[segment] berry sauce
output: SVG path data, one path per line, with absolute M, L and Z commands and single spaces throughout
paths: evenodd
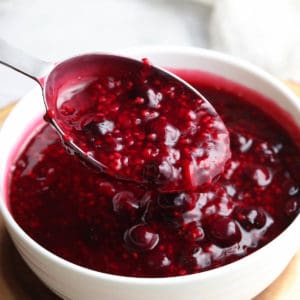
M 269 102 L 262 96 L 239 85 L 209 74 L 199 73 L 190 76 L 182 72 L 185 77 L 209 99 L 223 120 L 230 134 L 232 156 L 227 162 L 223 173 L 200 192 L 190 192 L 182 191 L 162 193 L 138 184 L 117 180 L 84 165 L 78 157 L 69 155 L 62 145 L 59 137 L 49 124 L 42 123 L 38 132 L 28 141 L 26 146 L 16 159 L 10 175 L 9 188 L 9 200 L 11 212 L 18 223 L 32 238 L 44 247 L 59 256 L 76 264 L 95 270 L 113 274 L 142 277 L 161 277 L 191 274 L 219 267 L 242 258 L 268 243 L 284 230 L 299 213 L 300 204 L 299 180 L 300 176 L 299 159 L 300 151 L 295 142 L 277 121 L 256 107 L 253 103 L 267 103 L 269 111 L 276 111 L 276 107 Z M 290 123 L 282 114 L 282 118 L 277 117 L 281 124 Z M 178 107 L 178 119 L 184 120 L 186 112 L 182 116 Z M 164 123 L 157 123 L 159 133 Z
M 60 88 L 58 94 L 54 96 L 57 109 L 52 113 L 64 133 L 63 137 L 66 141 L 75 143 L 98 168 L 116 178 L 128 180 L 143 184 L 160 192 L 191 191 L 201 191 L 207 185 L 211 184 L 214 179 L 223 172 L 226 161 L 230 158 L 229 134 L 223 122 L 210 103 L 198 93 L 187 87 L 180 81 L 151 66 L 147 60 L 142 63 L 134 61 L 128 65 L 119 57 L 109 56 L 110 64 L 109 71 L 98 74 L 96 78 L 85 79 L 78 84 L 66 84 L 67 87 Z

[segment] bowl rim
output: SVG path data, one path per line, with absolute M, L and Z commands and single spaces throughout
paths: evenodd
M 55 264 L 74 272 L 82 275 L 115 283 L 141 285 L 172 285 L 177 283 L 182 284 L 195 281 L 227 274 L 239 270 L 241 265 L 249 263 L 254 260 L 257 255 L 261 254 L 278 243 L 292 232 L 295 227 L 300 226 L 300 214 L 295 218 L 290 225 L 275 238 L 264 246 L 256 250 L 252 253 L 233 262 L 214 269 L 192 274 L 182 276 L 164 277 L 133 277 L 111 274 L 93 270 L 73 263 L 66 260 L 51 252 L 39 244 L 28 235 L 17 223 L 10 212 L 4 196 L 4 188 L 2 188 L 5 178 L 0 184 L 0 210 L 4 218 L 5 224 L 11 230 L 16 233 L 19 238 L 31 248 Z M 115 51 L 113 53 L 124 55 L 139 55 L 142 53 L 151 53 L 151 55 L 164 54 L 173 54 L 187 56 L 194 55 L 218 61 L 240 69 L 243 72 L 253 73 L 258 80 L 263 80 L 274 89 L 277 89 L 297 107 L 299 107 L 300 114 L 300 103 L 295 94 L 286 86 L 282 82 L 263 70 L 242 59 L 214 51 L 197 47 L 181 46 L 144 46 Z M 0 132 L 0 141 L 2 137 L 3 127 L 6 131 L 6 125 L 13 116 L 14 111 L 18 110 L 26 100 L 32 97 L 36 97 L 39 89 L 38 86 L 22 97 L 4 123 Z M 7 173 L 7 164 L 4 171 L 3 172 Z M 1 168 L 5 167 L 1 165 Z

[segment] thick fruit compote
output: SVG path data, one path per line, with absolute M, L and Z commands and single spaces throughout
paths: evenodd
M 121 57 L 110 56 L 108 71 L 101 65 L 101 74 L 81 80 L 79 84 L 71 82 L 60 88 L 58 94 L 50 98 L 56 103 L 54 110 L 49 110 L 48 116 L 53 115 L 63 132 L 62 136 L 71 150 L 77 149 L 74 144 L 80 148 L 85 154 L 85 159 L 90 161 L 99 169 L 115 178 L 128 180 L 144 185 L 161 192 L 188 191 L 200 191 L 207 185 L 211 184 L 214 179 L 223 172 L 226 161 L 230 158 L 229 134 L 222 120 L 213 107 L 201 94 L 159 69 L 155 68 L 145 59 L 144 63 L 133 61 L 128 65 L 127 60 Z
M 275 120 L 251 103 L 256 103 L 273 113 L 280 111 L 262 96 L 241 86 L 208 74 L 181 72 L 181 74 L 210 99 L 225 123 L 230 133 L 232 158 L 228 160 L 222 175 L 199 193 L 175 192 L 163 194 L 129 182 L 118 181 L 84 166 L 77 158 L 66 153 L 57 135 L 49 125 L 42 124 L 38 132 L 28 142 L 26 146 L 16 159 L 10 175 L 9 184 L 10 209 L 16 221 L 33 239 L 50 251 L 76 264 L 92 269 L 113 274 L 142 277 L 158 277 L 184 275 L 219 267 L 239 259 L 261 247 L 273 239 L 286 228 L 299 213 L 300 201 L 299 183 L 300 175 L 299 157 L 300 151 L 295 141 L 299 136 L 295 127 L 293 138 L 279 125 L 292 123 L 281 113 L 276 116 L 280 123 Z

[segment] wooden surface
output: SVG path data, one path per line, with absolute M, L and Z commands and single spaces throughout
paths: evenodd
M 0 215 L 0 300 L 56 300 L 60 299 L 47 289 L 31 271 L 22 260 L 14 247 L 4 227 L 3 222 Z M 263 292 L 254 299 L 256 300 L 300 300 L 300 249 L 284 272 Z M 0 127 L 13 105 L 13 104 L 0 111 Z M 300 97 L 300 86 L 292 82 L 287 82 L 288 86 L 296 92 Z M 110 300 L 108 299 L 98 299 L 101 300 Z M 81 299 L 85 300 L 89 299 Z

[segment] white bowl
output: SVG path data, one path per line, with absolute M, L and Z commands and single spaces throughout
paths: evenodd
M 296 252 L 300 245 L 300 215 L 296 218 L 290 226 L 274 240 L 254 253 L 231 264 L 212 270 L 197 274 L 168 278 L 137 278 L 112 275 L 94 271 L 73 264 L 51 253 L 39 245 L 29 237 L 15 221 L 10 213 L 8 206 L 7 176 L 16 148 L 24 134 L 34 132 L 32 125 L 35 120 L 41 118 L 44 109 L 40 91 L 36 88 L 21 100 L 7 119 L 0 133 L 0 179 L 1 197 L 0 206 L 8 230 L 19 252 L 30 267 L 47 286 L 64 299 L 71 299 L 143 300 L 163 299 L 178 300 L 217 300 L 222 299 L 239 300 L 250 299 L 267 287 L 283 270 Z M 294 94 L 280 82 L 254 66 L 234 58 L 214 52 L 195 48 L 174 48 L 159 47 L 132 49 L 121 53 L 138 58 L 148 57 L 154 63 L 162 66 L 183 69 L 195 69 L 212 72 L 256 90 L 271 99 L 291 116 L 300 127 L 300 103 Z

